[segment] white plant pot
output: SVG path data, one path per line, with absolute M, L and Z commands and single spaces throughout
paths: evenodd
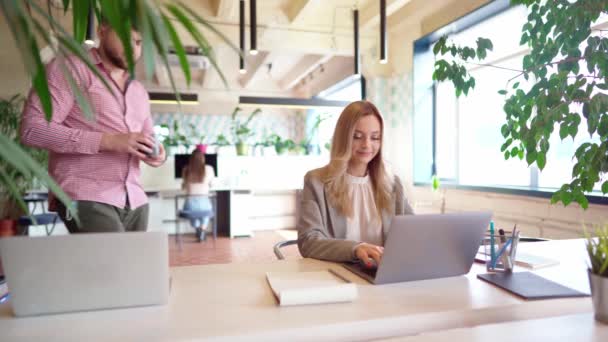
M 221 146 L 217 148 L 217 154 L 223 156 L 236 156 L 236 150 L 234 146 L 230 145 L 226 146 Z
M 267 147 L 263 147 L 262 154 L 264 156 L 275 156 L 277 155 L 276 150 L 274 146 L 271 146 Z
M 608 277 L 603 277 L 595 274 L 588 270 L 591 292 L 592 299 L 595 315 L 595 319 L 603 323 L 608 324 Z

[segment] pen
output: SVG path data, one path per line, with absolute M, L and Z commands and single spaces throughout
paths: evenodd
M 0 304 L 4 303 L 5 302 L 9 299 L 9 294 L 11 293 L 7 293 L 1 297 L 0 298 Z
M 329 272 L 338 278 L 342 280 L 347 283 L 351 283 L 350 281 L 341 275 L 337 272 L 332 269 L 328 269 Z
M 503 253 L 502 257 L 501 258 L 503 266 L 505 269 L 510 268 L 509 265 L 509 253 Z M 500 240 L 501 246 L 498 248 L 502 247 L 502 244 L 505 244 L 506 241 L 505 232 L 503 228 L 499 229 Z
M 511 258 L 515 263 L 516 257 L 516 251 L 518 246 L 519 238 L 519 232 L 516 227 L 518 226 L 515 224 L 513 229 L 512 236 L 513 242 L 514 240 L 513 245 L 511 249 Z
M 509 238 L 505 244 L 500 248 L 496 257 L 493 262 L 492 267 L 493 268 L 497 267 L 496 266 L 497 259 L 499 259 L 504 252 L 512 242 L 514 240 L 511 238 Z
M 505 232 L 502 228 L 500 229 L 499 230 L 500 239 L 501 243 L 505 243 L 506 241 Z
M 501 258 L 503 267 L 506 269 L 510 269 L 511 267 L 509 262 L 509 258 L 510 254 L 508 253 L 503 253 L 502 257 Z M 503 244 L 508 240 L 505 236 L 505 230 L 501 228 L 497 231 L 500 236 L 500 243 Z M 511 248 L 513 248 L 513 244 L 511 244 Z
M 490 221 L 490 241 L 491 247 L 490 245 L 491 257 L 491 264 L 494 268 L 495 262 L 495 255 L 494 236 L 494 232 L 495 234 L 494 227 L 494 222 L 492 221 Z

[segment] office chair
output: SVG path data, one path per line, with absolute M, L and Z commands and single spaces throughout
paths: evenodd
M 25 215 L 18 218 L 18 226 L 22 228 L 20 233 L 24 235 L 29 235 L 29 226 L 34 225 L 44 225 L 47 236 L 50 236 L 54 231 L 57 221 L 60 220 L 57 213 L 51 212 L 46 213 L 45 203 L 48 199 L 48 193 L 30 193 L 23 197 L 24 202 L 26 202 L 29 210 L 32 203 L 33 207 L 30 211 L 30 215 Z M 38 205 L 39 203 L 43 213 L 35 214 Z
M 278 260 L 283 260 L 286 258 L 283 254 L 280 249 L 287 246 L 297 244 L 297 240 L 284 240 L 286 241 L 282 241 L 275 244 L 273 249 L 276 256 Z
M 202 221 L 206 218 L 210 219 L 209 223 L 211 224 L 212 231 L 214 240 L 217 239 L 217 221 L 215 213 L 216 205 L 215 196 L 209 196 L 212 203 L 212 210 L 182 210 L 178 209 L 178 199 L 181 198 L 187 199 L 190 195 L 177 195 L 175 200 L 176 204 L 176 240 L 181 250 L 181 243 L 182 245 L 180 230 L 180 219 L 186 219 L 188 220 L 199 219 Z M 199 242 L 205 239 L 205 231 L 202 231 L 197 237 Z M 197 197 L 201 197 L 198 194 Z

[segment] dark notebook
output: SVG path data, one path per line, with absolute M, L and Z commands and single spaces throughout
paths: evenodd
M 539 276 L 530 272 L 517 272 L 515 273 L 497 273 L 477 274 L 478 278 L 495 285 L 516 295 L 528 300 L 557 298 L 574 297 L 585 297 L 590 295 L 572 289 L 559 284 Z

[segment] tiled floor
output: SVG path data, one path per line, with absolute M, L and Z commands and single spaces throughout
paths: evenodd
M 272 261 L 277 259 L 273 251 L 273 246 L 278 242 L 291 239 L 295 239 L 297 235 L 295 231 L 285 230 L 277 231 L 256 231 L 254 236 L 250 238 L 245 237 L 232 239 L 225 237 L 219 237 L 214 241 L 212 236 L 208 236 L 206 240 L 200 243 L 196 239 L 194 234 L 187 234 L 182 237 L 182 248 L 180 251 L 173 235 L 170 236 L 169 245 L 170 266 L 180 266 L 223 263 L 243 262 L 243 263 Z M 282 249 L 283 253 L 287 259 L 301 258 L 296 245 L 292 245 Z
M 254 236 L 250 238 L 245 237 L 232 239 L 225 237 L 219 237 L 215 242 L 210 235 L 205 241 L 198 243 L 192 229 L 192 233 L 186 234 L 182 237 L 182 250 L 178 249 L 174 235 L 169 235 L 169 253 L 171 266 L 181 266 L 207 264 L 242 262 L 261 262 L 277 260 L 272 249 L 277 242 L 287 240 L 297 239 L 297 231 L 291 230 L 256 231 Z M 287 259 L 301 258 L 296 246 L 292 245 L 281 250 Z M 30 230 L 30 236 L 45 236 L 44 226 L 32 226 Z M 58 224 L 53 234 L 68 234 L 63 224 Z

